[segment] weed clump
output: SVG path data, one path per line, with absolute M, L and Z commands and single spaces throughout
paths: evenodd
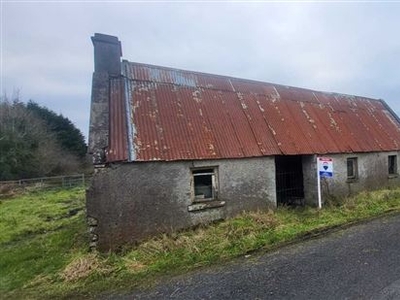
M 99 269 L 101 264 L 96 254 L 89 254 L 74 259 L 70 262 L 60 274 L 61 278 L 67 281 L 75 281 L 79 279 L 87 277 L 93 272 Z

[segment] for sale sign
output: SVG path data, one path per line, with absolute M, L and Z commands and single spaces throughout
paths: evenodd
M 333 177 L 333 159 L 331 158 L 322 157 L 318 157 L 318 169 L 319 175 L 321 178 L 324 177 Z

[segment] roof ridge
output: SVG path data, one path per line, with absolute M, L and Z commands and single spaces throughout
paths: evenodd
M 315 89 L 307 88 L 275 83 L 264 81 L 235 77 L 227 75 L 223 75 L 189 70 L 151 64 L 138 62 L 133 62 L 125 59 L 122 62 L 123 64 L 127 64 L 140 66 L 169 71 L 172 71 L 189 74 L 198 75 L 217 78 L 228 80 L 233 80 L 241 82 L 250 83 L 270 85 L 275 87 L 278 86 L 283 88 L 299 90 L 310 92 L 314 92 L 336 96 L 343 96 L 347 98 L 356 98 L 369 100 L 380 102 L 380 99 L 367 97 L 363 96 L 343 93 L 337 92 L 333 92 L 323 91 Z M 145 80 L 141 79 L 129 78 L 130 80 L 150 82 L 157 82 L 169 84 L 180 85 L 184 84 L 178 84 L 161 81 Z M 224 89 L 217 89 L 215 90 L 228 91 Z M 256 93 L 254 94 L 265 95 L 260 93 Z M 213 89 L 209 87 L 203 87 L 211 89 Z

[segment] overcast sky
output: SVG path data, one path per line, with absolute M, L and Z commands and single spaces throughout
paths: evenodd
M 38 2 L 1 0 L 1 92 L 11 97 L 14 91 L 18 91 L 23 101 L 33 100 L 69 118 L 87 136 L 90 111 L 91 78 L 93 70 L 93 48 L 90 38 L 95 32 L 118 36 L 122 43 L 123 58 L 133 61 L 172 67 L 326 91 L 384 99 L 399 116 L 400 112 L 400 2 L 298 2 L 294 3 L 238 2 L 233 3 L 189 2 L 144 2 L 122 1 L 117 3 L 72 1 L 54 2 L 46 1 Z

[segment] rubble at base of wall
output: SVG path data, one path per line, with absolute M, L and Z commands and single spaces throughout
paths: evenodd
M 93 251 L 93 250 L 97 250 L 98 242 L 98 235 L 96 234 L 96 230 L 98 225 L 98 221 L 96 218 L 89 216 L 87 216 L 87 222 L 89 229 L 89 237 L 90 235 L 89 244 L 89 249 Z

